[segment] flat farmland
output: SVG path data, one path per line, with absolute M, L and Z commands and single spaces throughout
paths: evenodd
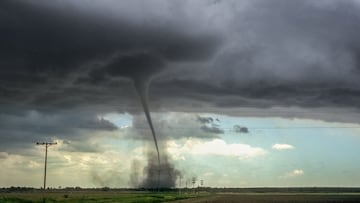
M 82 191 L 60 192 L 49 192 L 36 191 L 32 192 L 22 192 L 0 193 L 0 203 L 154 203 L 167 202 L 186 199 L 199 197 L 205 195 L 183 194 L 179 195 L 178 193 L 174 192 L 121 192 L 105 191 L 107 192 L 99 191 Z
M 16 192 L 0 193 L 0 203 L 84 203 L 158 203 L 162 202 L 185 203 L 360 203 L 360 193 L 282 193 L 215 193 L 208 193 L 204 192 L 195 194 L 192 193 L 182 194 L 181 195 L 176 192 L 149 192 L 139 191 L 137 192 L 131 191 L 72 191 L 68 192 L 64 191 L 52 191 L 48 192 L 36 191 L 30 192 Z
M 177 203 L 360 203 L 360 193 L 335 193 L 337 194 L 329 193 L 325 194 L 315 193 L 301 193 L 296 194 L 282 193 L 272 193 L 268 194 L 254 193 L 246 193 L 248 194 L 240 193 L 224 193 L 220 194 L 215 194 L 210 196 L 174 201 Z

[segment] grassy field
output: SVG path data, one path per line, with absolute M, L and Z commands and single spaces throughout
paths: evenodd
M 182 194 L 180 195 L 175 192 L 146 192 L 124 191 L 72 191 L 68 192 L 62 191 L 45 192 L 38 191 L 34 192 L 22 192 L 0 193 L 0 203 L 73 203 L 156 203 L 160 202 L 189 203 L 261 203 L 360 203 L 360 193 L 220 193 Z
M 179 195 L 178 193 L 172 192 L 159 193 L 157 192 L 116 192 L 110 191 L 106 192 L 96 191 L 73 191 L 69 192 L 20 192 L 4 193 L 0 193 L 0 203 L 44 203 L 42 202 L 51 203 L 115 203 L 119 202 L 124 203 L 155 203 L 166 202 L 190 198 L 194 198 L 199 196 L 203 196 L 205 195 L 183 194 Z
M 218 194 L 210 200 L 203 201 L 209 203 L 225 203 L 223 202 L 230 203 L 360 203 L 360 194 L 340 194 L 342 193 L 333 194 L 329 193 L 329 194 L 314 193 L 310 194 L 301 193 L 297 194 L 290 194 L 284 193 L 270 194 L 251 193 L 247 194 Z

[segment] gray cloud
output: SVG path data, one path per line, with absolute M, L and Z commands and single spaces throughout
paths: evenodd
M 88 84 L 101 85 L 102 97 L 113 97 L 114 91 L 110 86 L 119 85 L 117 77 L 129 77 L 133 79 L 148 78 L 153 74 L 162 70 L 167 62 L 195 61 L 204 60 L 212 55 L 219 43 L 219 38 L 214 34 L 203 29 L 182 29 L 187 24 L 158 23 L 151 13 L 141 19 L 115 14 L 111 17 L 101 15 L 101 10 L 111 10 L 113 6 L 122 9 L 126 6 L 132 7 L 123 10 L 136 9 L 136 5 L 117 3 L 106 1 L 101 5 L 86 0 L 79 2 L 66 1 L 50 4 L 46 1 L 1 1 L 1 22 L 2 28 L 0 38 L 2 45 L 0 49 L 0 78 L 1 101 L 5 103 L 18 103 L 39 106 L 39 104 L 57 108 L 77 106 L 92 102 L 84 98 L 89 96 L 97 99 L 95 87 Z M 146 22 L 142 19 L 152 19 L 155 22 Z M 97 5 L 99 13 L 93 12 Z M 116 89 L 121 92 L 121 86 Z M 51 102 L 56 98 L 56 103 Z M 115 97 L 112 101 L 119 98 Z
M 220 121 L 218 118 L 206 117 L 197 116 L 197 121 L 204 125 L 202 125 L 200 128 L 202 130 L 207 133 L 216 134 L 224 134 L 224 130 L 223 130 L 218 126 L 217 122 L 221 122 Z
M 118 128 L 116 125 L 107 120 L 103 118 L 98 119 L 98 118 L 94 119 L 90 119 L 83 122 L 79 124 L 79 128 L 89 129 L 100 130 L 105 130 L 110 131 L 117 130 Z
M 222 129 L 218 127 L 213 125 L 212 126 L 202 125 L 200 129 L 204 131 L 204 132 L 218 134 L 224 134 L 224 130 L 222 130 Z
M 359 18 L 359 4 L 354 1 L 321 1 L 317 3 L 311 1 L 291 2 L 258 0 L 254 1 L 222 1 L 215 4 L 207 1 L 201 2 L 184 1 L 180 3 L 163 1 L 148 3 L 136 3 L 106 1 L 100 3 L 83 0 L 75 3 L 65 1 L 49 4 L 45 1 L 1 1 L 2 26 L 0 56 L 1 76 L 0 89 L 2 107 L 18 105 L 36 108 L 72 108 L 78 106 L 97 106 L 114 109 L 120 106 L 127 111 L 138 107 L 133 105 L 136 96 L 127 81 L 117 77 L 150 77 L 157 75 L 150 89 L 152 99 L 175 108 L 180 103 L 173 100 L 187 100 L 202 105 L 213 105 L 219 108 L 236 107 L 264 107 L 281 106 L 359 108 L 359 57 L 360 43 L 358 37 L 360 29 L 356 23 Z M 109 17 L 100 13 L 113 13 Z M 140 7 L 148 8 L 139 12 Z M 217 15 L 223 13 L 222 19 Z
M 245 127 L 238 125 L 234 125 L 233 128 L 235 132 L 240 133 L 249 133 L 249 131 L 247 127 Z
M 154 113 L 152 114 L 154 126 L 158 136 L 158 140 L 161 142 L 171 139 L 194 138 L 205 139 L 220 138 L 217 134 L 221 134 L 221 129 L 215 126 L 211 127 L 199 125 L 198 120 L 199 116 L 194 116 L 193 114 L 183 113 L 171 113 L 167 115 Z M 132 127 L 123 129 L 121 131 L 125 137 L 132 139 L 138 139 L 151 141 L 150 131 L 148 128 L 146 120 L 143 115 L 134 115 L 133 120 Z
M 300 106 L 305 108 L 314 107 L 359 107 L 359 82 L 358 52 L 352 47 L 360 45 L 355 33 L 359 34 L 359 26 L 352 23 L 355 19 L 359 19 L 358 11 L 359 7 L 357 3 L 350 1 L 344 2 L 338 1 L 314 3 L 313 1 L 290 2 L 278 1 L 253 1 L 250 6 L 240 12 L 230 12 L 231 20 L 228 25 L 228 42 L 214 59 L 208 68 L 196 74 L 191 73 L 186 78 L 170 81 L 176 83 L 167 87 L 172 87 L 179 91 L 166 91 L 179 93 L 200 100 L 208 101 L 221 108 L 241 106 L 263 107 L 282 106 Z M 219 98 L 213 95 L 222 95 Z M 239 9 L 235 5 L 233 9 Z M 351 22 L 346 24 L 341 22 Z M 197 75 L 196 79 L 193 75 Z
M 152 53 L 141 52 L 143 53 L 133 53 L 119 56 L 114 59 L 106 66 L 106 70 L 110 76 L 121 76 L 131 78 L 136 81 L 143 81 L 149 79 L 149 77 L 159 72 L 163 69 L 165 65 L 163 59 L 160 57 L 155 55 Z
M 218 118 L 208 117 L 197 116 L 197 119 L 200 123 L 205 124 L 210 124 L 216 122 L 220 122 L 220 120 Z
M 197 119 L 200 123 L 204 124 L 208 124 L 213 122 L 214 119 L 211 117 L 204 117 L 198 116 Z
M 82 137 L 81 131 L 113 131 L 117 127 L 105 120 L 98 119 L 95 115 L 110 112 L 129 112 L 136 115 L 141 111 L 141 105 L 130 80 L 135 78 L 152 80 L 149 90 L 149 105 L 152 111 L 211 112 L 240 116 L 273 116 L 311 118 L 342 122 L 359 122 L 360 88 L 360 24 L 360 6 L 358 1 L 309 1 L 254 0 L 244 1 L 165 1 L 160 0 L 143 2 L 137 1 L 59 1 L 50 3 L 44 0 L 35 1 L 3 0 L 0 4 L 0 76 L 1 148 L 6 149 L 24 142 L 35 142 L 52 134 L 71 141 Z M 202 129 L 195 117 L 186 122 L 186 117 L 179 123 L 154 118 L 155 128 L 160 128 L 160 136 L 213 138 L 219 134 L 204 131 L 222 133 L 216 126 L 206 126 Z M 135 117 L 134 126 L 138 132 L 125 132 L 134 136 L 145 127 L 144 120 Z M 38 116 L 29 112 L 38 112 Z
M 28 111 L 23 114 L 0 114 L 0 127 L 1 141 L 0 145 L 2 150 L 16 151 L 20 148 L 32 148 L 37 141 L 52 141 L 56 139 L 60 139 L 65 141 L 63 149 L 67 151 L 100 151 L 100 146 L 91 143 L 92 134 L 98 132 L 111 132 L 118 129 L 116 125 L 105 119 L 99 118 L 91 112 L 91 113 L 68 112 L 48 113 L 43 113 L 36 111 Z
M 60 152 L 61 151 L 74 152 L 96 153 L 104 152 L 106 150 L 100 144 L 89 141 L 92 138 L 89 136 L 87 136 L 86 139 L 80 139 L 82 140 L 68 138 L 61 143 L 61 147 L 59 147 Z

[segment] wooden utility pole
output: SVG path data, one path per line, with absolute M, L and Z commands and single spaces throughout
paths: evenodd
M 46 187 L 46 181 L 47 165 L 47 157 L 48 147 L 52 145 L 56 145 L 58 143 L 54 142 L 37 142 L 36 145 L 45 145 L 45 160 L 44 173 L 44 177 L 43 188 L 45 191 Z

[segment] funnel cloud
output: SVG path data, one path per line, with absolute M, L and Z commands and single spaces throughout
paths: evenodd
M 153 75 L 164 67 L 163 61 L 157 57 L 150 54 L 142 53 L 137 54 L 127 55 L 119 57 L 114 61 L 106 67 L 110 73 L 121 76 L 129 77 L 133 82 L 135 88 L 138 95 L 146 117 L 146 119 L 150 128 L 154 143 L 157 155 L 158 173 L 158 179 L 160 179 L 160 153 L 157 138 L 151 117 L 148 102 L 148 91 L 150 82 Z

